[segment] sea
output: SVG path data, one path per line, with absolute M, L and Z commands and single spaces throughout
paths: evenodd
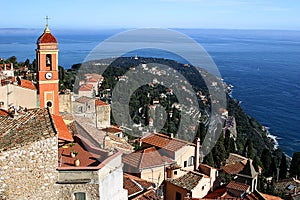
M 224 81 L 233 86 L 232 96 L 238 100 L 246 113 L 255 118 L 264 126 L 269 130 L 271 137 L 275 138 L 279 146 L 288 156 L 292 156 L 293 152 L 300 151 L 300 31 L 268 30 L 234 30 L 212 29 L 175 29 L 175 30 L 187 35 L 202 45 L 213 59 L 217 66 Z M 74 64 L 83 62 L 88 54 L 101 42 L 118 33 L 126 30 L 124 29 L 107 29 L 103 30 L 52 30 L 59 43 L 59 64 L 67 69 Z M 16 56 L 19 62 L 24 61 L 28 58 L 31 62 L 35 57 L 36 41 L 43 31 L 42 29 L 13 29 L 0 29 L 0 58 L 6 59 L 12 56 Z M 154 52 L 145 51 L 138 56 L 145 56 L 152 57 Z M 159 53 L 160 57 L 175 59 L 172 55 Z

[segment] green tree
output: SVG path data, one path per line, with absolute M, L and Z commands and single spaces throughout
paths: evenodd
M 291 163 L 289 172 L 291 177 L 297 176 L 300 177 L 300 152 L 296 152 L 294 153 L 293 154 L 293 155 Z
M 270 170 L 271 160 L 271 154 L 269 150 L 270 149 L 265 148 L 262 153 L 261 155 L 261 159 L 260 159 L 262 163 L 263 167 L 264 174 L 268 174 L 269 168 Z
M 216 167 L 220 168 L 225 161 L 227 153 L 226 154 L 226 150 L 224 146 L 224 139 L 223 135 L 221 135 L 218 140 L 215 146 L 212 151 L 213 153 L 214 160 L 215 164 Z
M 282 156 L 279 169 L 279 179 L 285 179 L 287 176 L 287 164 L 286 157 L 284 153 L 282 153 Z
M 274 156 L 273 158 L 272 156 L 271 161 L 271 162 L 268 175 L 273 177 L 276 178 L 277 176 L 277 164 Z
M 256 155 L 253 160 L 253 165 L 256 171 L 258 172 L 259 170 L 259 166 L 263 165 L 262 164 L 258 157 Z
M 215 167 L 215 165 L 213 157 L 212 152 L 210 152 L 204 157 L 203 162 L 203 163 L 213 167 Z
M 253 143 L 251 139 L 247 139 L 246 143 L 245 144 L 243 153 L 245 157 L 247 157 L 251 159 L 253 159 L 255 155 L 253 145 Z

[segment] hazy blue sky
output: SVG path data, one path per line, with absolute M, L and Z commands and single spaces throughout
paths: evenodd
M 52 28 L 94 28 L 98 29 L 105 28 L 143 28 L 148 27 L 171 28 L 226 28 L 259 29 L 295 29 L 300 30 L 300 0 L 84 0 L 47 0 L 40 1 L 28 0 L 24 1 L 16 0 L 6 0 L 1 2 L 0 23 L 0 28 L 10 28 L 14 27 L 23 28 L 40 28 L 44 26 L 45 22 L 44 18 L 47 14 L 51 19 L 49 22 Z

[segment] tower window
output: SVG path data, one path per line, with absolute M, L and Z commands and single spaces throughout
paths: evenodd
M 50 71 L 51 69 L 51 54 L 47 54 L 46 57 L 46 67 L 50 67 Z
M 53 102 L 49 101 L 46 103 L 47 107 L 52 107 L 52 103 Z

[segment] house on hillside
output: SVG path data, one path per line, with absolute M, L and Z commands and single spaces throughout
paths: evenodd
M 257 186 L 258 176 L 259 172 L 256 171 L 253 165 L 253 161 L 250 159 L 243 159 L 245 158 L 236 154 L 231 154 L 227 160 L 226 162 L 227 164 L 226 165 L 222 167 L 222 171 L 226 174 L 227 174 L 231 175 L 232 179 L 240 183 L 246 184 L 250 186 L 250 191 L 253 192 L 256 190 Z
M 123 156 L 122 160 L 124 164 L 123 171 L 130 174 L 134 175 L 142 179 L 152 181 L 150 182 L 156 183 L 156 186 L 159 186 L 166 178 L 166 167 L 170 166 L 170 165 L 175 163 L 175 161 L 164 155 L 164 153 L 154 147 L 148 147 L 148 148 L 137 151 Z
M 199 161 L 200 142 L 201 141 L 197 140 L 196 144 L 183 140 L 176 138 L 175 139 L 172 135 L 170 136 L 158 133 L 152 133 L 149 135 L 144 137 L 140 140 L 142 149 L 143 148 L 154 147 L 161 152 L 166 156 L 175 161 L 179 167 L 180 166 L 183 169 L 188 170 L 192 170 L 196 169 L 196 166 L 199 166 Z
M 188 171 L 183 175 L 177 178 L 170 178 L 165 181 L 166 199 L 184 199 L 189 197 L 190 198 L 201 198 L 205 196 L 210 190 L 211 181 L 209 176 L 203 174 L 196 171 Z
M 11 107 L 35 108 L 38 106 L 37 97 L 37 90 L 35 86 L 32 81 L 22 79 L 18 77 L 17 78 L 13 77 L 12 77 L 4 79 L 0 79 L 1 80 L 0 87 L 0 108 L 7 110 Z

